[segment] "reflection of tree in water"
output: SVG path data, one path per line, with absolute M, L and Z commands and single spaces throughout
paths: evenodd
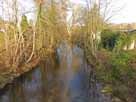
M 42 94 L 41 102 L 61 102 L 60 100 L 61 94 L 60 96 L 61 91 L 60 93 L 61 87 L 60 89 L 59 84 L 57 80 L 57 72 L 58 68 L 57 68 L 58 66 L 56 62 L 56 60 L 55 56 L 50 55 L 48 58 L 49 59 L 43 60 L 40 62 L 41 80 L 42 84 L 41 92 Z
M 75 47 L 72 51 L 72 48 L 67 48 L 62 47 L 62 50 L 60 47 L 60 55 L 57 56 L 58 57 L 58 61 L 56 61 L 56 56 L 52 54 L 47 57 L 49 58 L 45 60 L 41 60 L 39 64 L 39 68 L 37 68 L 33 70 L 29 73 L 27 73 L 23 76 L 15 81 L 11 86 L 10 84 L 10 90 L 5 94 L 1 97 L 3 101 L 2 102 L 112 102 L 110 101 L 102 101 L 100 90 L 99 91 L 100 86 L 93 71 L 89 74 L 88 66 L 86 62 L 83 57 L 82 51 L 77 47 Z M 5 96 L 8 97 L 10 96 L 10 100 L 9 98 L 8 101 L 5 101 Z M 90 84 L 88 85 L 88 79 Z
M 41 85 L 42 88 L 41 89 L 42 97 L 41 102 L 45 102 L 43 101 L 45 100 L 47 95 L 46 95 L 48 91 L 47 89 L 49 88 L 45 88 L 48 86 L 46 86 L 47 84 L 46 80 L 47 81 L 46 77 L 47 79 L 47 73 L 46 66 L 46 62 L 41 61 L 40 65 L 41 77 L 42 87 Z
M 15 80 L 15 83 L 14 81 L 13 85 L 8 86 L 10 87 L 10 97 L 9 95 L 10 99 L 10 102 L 26 102 L 25 93 L 25 91 L 23 87 L 22 80 L 23 82 L 23 77 L 21 77 L 20 80 Z M 15 87 L 15 88 L 14 89 L 14 87 Z

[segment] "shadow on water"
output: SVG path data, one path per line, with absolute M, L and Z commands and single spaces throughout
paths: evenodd
M 0 102 L 110 102 L 110 97 L 106 97 L 102 94 L 100 92 L 101 85 L 97 82 L 94 74 L 92 72 L 91 78 L 91 82 L 89 79 L 91 68 L 87 68 L 89 67 L 84 59 L 83 51 L 75 45 L 72 47 L 65 43 L 59 46 L 56 51 L 57 55 L 55 57 L 51 55 L 48 59 L 44 60 L 41 61 L 38 67 L 20 77 L 20 78 L 15 79 L 15 80 L 12 84 L 8 85 L 4 89 L 0 91 Z M 57 58 L 58 62 L 54 60 Z

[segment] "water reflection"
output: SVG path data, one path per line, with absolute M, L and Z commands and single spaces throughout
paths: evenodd
M 2 91 L 0 91 L 0 102 L 111 102 L 108 100 L 109 101 L 104 101 L 104 99 L 101 93 L 100 94 L 99 85 L 96 81 L 90 83 L 92 83 L 93 84 L 89 84 L 89 76 L 88 65 L 86 64 L 82 50 L 76 46 L 69 46 L 66 44 L 62 44 L 57 50 L 57 57 L 59 61 L 59 66 L 55 64 L 54 58 L 56 57 L 52 56 L 49 56 L 51 57 L 47 59 L 42 61 L 41 62 L 38 68 L 36 68 L 32 71 L 27 73 L 23 76 L 17 79 L 12 83 L 14 84 L 9 85 Z M 94 75 L 93 75 L 91 80 L 95 80 Z

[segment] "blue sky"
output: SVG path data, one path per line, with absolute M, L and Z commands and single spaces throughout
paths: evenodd
M 122 9 L 118 12 L 117 16 L 116 13 L 113 19 L 111 19 L 111 22 L 116 23 L 127 23 L 136 22 L 136 0 L 111 0 L 114 1 L 118 1 L 116 2 L 112 2 L 117 4 L 114 5 L 118 8 L 119 8 L 121 7 Z M 21 9 L 24 11 L 29 11 L 33 6 L 34 8 L 33 0 L 19 0 L 19 4 L 21 5 Z M 72 2 L 78 4 L 78 3 L 80 4 L 84 4 L 84 0 L 71 0 Z M 27 14 L 29 18 L 29 19 L 33 16 L 32 12 L 31 14 Z M 1 16 L 1 11 L 2 11 L 0 8 L 0 14 Z M 122 7 L 123 6 L 123 8 Z

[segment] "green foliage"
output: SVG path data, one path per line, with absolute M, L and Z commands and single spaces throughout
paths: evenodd
M 0 49 L 3 49 L 4 45 L 4 33 L 2 32 L 0 32 Z
M 135 81 L 134 83 L 133 80 L 136 80 L 136 76 L 135 78 L 136 72 L 136 55 L 135 50 L 129 51 L 122 51 L 117 53 L 106 50 L 100 50 L 98 54 L 97 53 L 99 63 L 96 67 L 95 65 L 95 71 L 97 75 L 97 78 L 101 80 L 104 84 L 105 87 L 104 88 L 102 91 L 103 92 L 111 92 L 113 96 L 123 99 L 127 100 L 127 98 L 133 99 L 134 97 L 131 96 L 130 93 L 133 92 L 136 87 Z M 125 96 L 124 94 L 125 91 Z M 132 86 L 133 84 L 133 88 Z M 108 90 L 107 88 L 108 86 Z
M 124 46 L 125 46 L 129 47 L 132 42 L 136 39 L 136 37 L 135 33 L 129 32 L 117 32 L 109 30 L 104 30 L 101 34 L 101 43 L 99 47 L 99 50 L 97 54 L 97 60 L 98 64 L 94 65 L 94 69 L 96 73 L 98 79 L 99 79 L 103 82 L 105 87 L 104 88 L 102 91 L 103 92 L 108 92 L 112 93 L 113 97 L 115 96 L 121 100 L 126 101 L 129 99 L 130 100 L 134 100 L 134 96 L 131 96 L 131 92 L 135 93 L 134 90 L 135 88 L 136 90 L 136 85 L 134 81 L 135 80 L 136 80 L 135 74 L 136 76 L 136 55 L 135 50 L 131 50 L 125 51 L 123 50 Z
M 117 38 L 115 47 L 114 48 L 115 51 L 119 51 L 124 47 L 122 46 L 126 45 L 128 40 L 129 40 L 127 34 L 126 33 L 122 33 L 120 34 L 119 34 L 118 38 Z
M 21 26 L 21 30 L 22 32 L 26 31 L 29 25 L 27 19 L 28 18 L 24 15 L 23 14 L 22 18 L 20 26 Z
M 133 33 L 120 33 L 117 39 L 115 49 L 114 47 L 114 51 L 118 51 L 117 52 L 123 49 L 124 45 L 125 46 L 128 48 L 133 41 L 134 40 L 136 39 L 136 35 Z
M 101 36 L 101 40 L 100 47 L 110 50 L 110 51 L 113 50 L 113 49 L 115 46 L 117 39 L 119 35 L 118 32 L 115 32 L 111 30 L 107 29 L 107 30 L 102 31 Z
M 44 57 L 49 53 L 47 52 L 53 52 L 54 50 L 62 41 L 67 40 L 68 36 L 67 28 L 66 26 L 66 22 L 62 16 L 62 12 L 61 12 L 59 7 L 58 9 L 56 2 L 53 0 L 48 4 L 43 5 L 45 4 L 37 5 L 39 6 L 38 8 L 38 12 L 36 26 L 36 49 L 40 56 L 41 57 L 43 58 Z
M 133 77 L 133 75 L 135 71 L 134 71 L 136 66 L 135 65 L 136 55 L 135 50 L 133 51 L 134 50 L 130 51 L 122 51 L 118 53 L 112 52 L 107 51 L 109 50 L 100 50 L 98 55 L 99 62 L 100 66 L 96 66 L 96 70 L 97 68 L 100 70 L 96 71 L 103 76 L 99 76 L 105 80 L 105 81 L 107 80 L 113 82 L 111 81 L 115 81 L 119 80 L 118 81 L 122 80 L 122 78 L 128 78 L 126 79 Z M 131 63 L 129 62 L 133 62 L 133 64 Z M 108 79 L 107 77 L 108 75 Z
M 109 63 L 110 63 L 112 67 L 110 68 L 112 68 L 111 73 L 111 74 L 113 78 L 113 80 L 121 80 L 121 78 L 130 77 L 131 77 L 133 71 L 131 69 L 130 64 L 129 66 L 128 62 L 132 56 L 126 52 L 121 52 L 121 53 L 113 55 L 113 57 L 111 59 Z
M 123 49 L 126 45 L 127 49 L 133 41 L 134 40 L 136 39 L 136 34 L 134 33 L 129 32 L 131 33 L 127 32 L 129 33 L 125 32 L 127 33 L 124 32 L 118 32 L 110 30 L 104 30 L 103 32 L 102 30 L 101 37 L 101 42 L 99 47 L 102 48 L 106 49 L 110 51 L 113 51 L 118 52 L 122 50 L 123 50 Z

